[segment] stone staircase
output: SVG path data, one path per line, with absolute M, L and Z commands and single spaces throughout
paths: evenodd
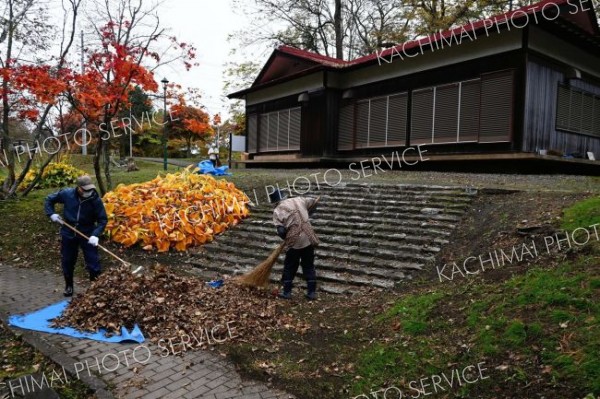
M 459 187 L 412 185 L 357 184 L 351 183 L 334 187 L 324 186 L 307 194 L 313 196 L 322 195 L 321 200 L 311 221 L 322 243 L 316 250 L 316 264 L 319 290 L 334 293 L 354 292 L 361 287 L 391 288 L 399 281 L 412 278 L 415 273 L 433 262 L 442 245 L 446 244 L 452 231 L 461 218 L 476 192 Z M 272 207 L 267 203 L 251 209 L 251 216 L 238 226 L 226 232 L 212 243 L 205 246 L 203 252 L 195 256 L 191 262 L 198 275 L 231 274 L 243 274 L 262 262 L 281 241 L 276 235 L 272 219 Z M 282 254 L 271 275 L 271 280 L 276 283 L 280 279 L 284 255 Z M 301 267 L 295 282 L 296 287 L 304 285 Z

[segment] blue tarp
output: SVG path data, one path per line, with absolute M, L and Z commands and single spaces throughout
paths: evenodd
M 65 300 L 34 312 L 23 315 L 14 315 L 9 317 L 9 324 L 13 326 L 36 331 L 65 335 L 77 338 L 84 338 L 103 342 L 116 343 L 127 341 L 133 341 L 141 344 L 145 339 L 139 327 L 136 324 L 130 333 L 125 327 L 121 327 L 121 335 L 106 336 L 106 331 L 103 329 L 96 333 L 82 332 L 70 327 L 62 328 L 57 328 L 50 326 L 50 320 L 55 318 L 61 315 L 70 301 Z
M 214 167 L 210 160 L 205 160 L 198 163 L 199 173 L 202 174 L 208 174 L 216 176 L 222 176 L 226 175 L 229 176 L 233 175 L 228 171 L 228 166 Z

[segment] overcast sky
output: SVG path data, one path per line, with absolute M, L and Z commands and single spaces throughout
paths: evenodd
M 157 72 L 157 80 L 161 80 L 164 76 L 171 81 L 175 81 L 186 87 L 199 87 L 203 92 L 204 103 L 211 114 L 221 111 L 226 112 L 228 100 L 223 100 L 223 64 L 230 59 L 229 53 L 234 44 L 227 43 L 227 35 L 250 23 L 246 17 L 235 13 L 232 9 L 230 0 L 166 0 L 161 7 L 160 15 L 163 26 L 169 28 L 180 40 L 193 43 L 197 49 L 197 59 L 200 65 L 187 72 L 179 65 L 175 68 L 168 67 Z

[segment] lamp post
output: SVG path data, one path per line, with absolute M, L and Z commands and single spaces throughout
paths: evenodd
M 169 82 L 165 77 L 160 81 L 163 85 L 163 98 L 164 102 L 163 115 L 163 143 L 164 161 L 163 165 L 164 167 L 164 171 L 167 171 L 167 128 L 166 115 L 167 111 L 166 107 L 167 91 L 167 86 Z

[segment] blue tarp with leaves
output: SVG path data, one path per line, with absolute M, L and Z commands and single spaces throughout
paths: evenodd
M 228 171 L 228 166 L 214 167 L 212 162 L 209 160 L 205 160 L 198 163 L 199 173 L 202 174 L 208 174 L 216 176 L 225 176 L 225 175 L 229 176 L 233 175 Z

